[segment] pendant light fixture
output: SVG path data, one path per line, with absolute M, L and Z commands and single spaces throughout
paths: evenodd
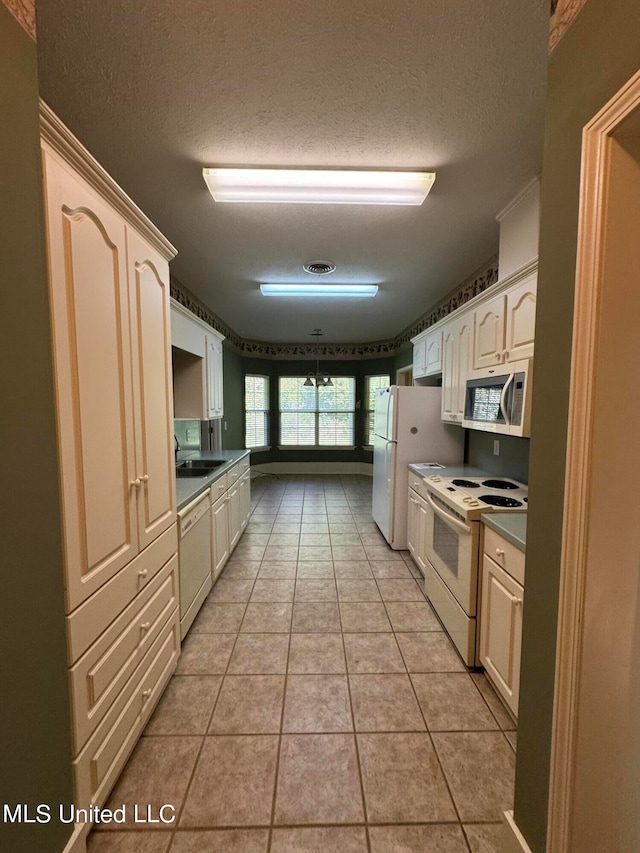
M 310 372 L 303 384 L 306 387 L 326 387 L 333 386 L 332 380 L 327 372 L 321 373 L 319 369 L 319 338 L 324 334 L 321 329 L 317 328 L 310 334 L 316 338 L 316 370 L 315 375 Z

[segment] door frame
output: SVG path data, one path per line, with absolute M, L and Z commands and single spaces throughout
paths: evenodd
M 640 111 L 640 75 L 638 71 L 584 128 L 583 137 L 570 396 L 557 643 L 547 843 L 547 853 L 567 853 L 571 852 L 577 760 L 582 744 L 578 739 L 578 717 L 581 680 L 588 659 L 584 655 L 586 604 L 588 587 L 599 567 L 589 562 L 594 533 L 591 529 L 590 502 L 592 480 L 603 464 L 596 458 L 594 433 L 599 425 L 595 403 L 601 314 L 606 285 L 604 265 L 608 208 L 609 170 L 615 133 L 636 110 Z M 605 297 L 612 298 L 609 288 Z

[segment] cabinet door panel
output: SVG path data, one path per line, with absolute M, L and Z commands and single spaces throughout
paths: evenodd
M 250 475 L 250 471 L 247 470 L 241 477 L 239 482 L 240 498 L 240 528 L 242 533 L 246 529 L 251 512 L 251 498 Z
M 239 484 L 237 483 L 230 488 L 227 496 L 228 498 L 229 515 L 228 519 L 229 523 L 229 550 L 232 552 L 240 538 L 242 532 L 241 525 L 241 496 Z
M 206 336 L 206 362 L 207 384 L 207 412 L 206 417 L 210 419 L 223 417 L 223 352 L 221 339 L 213 336 Z
M 167 263 L 137 233 L 128 230 L 128 260 L 132 326 L 134 399 L 136 403 L 136 477 L 142 481 L 138 491 L 138 515 L 140 547 L 144 548 L 175 521 L 175 464 L 173 444 L 173 413 L 171 387 L 171 362 L 169 272 Z
M 475 311 L 474 367 L 477 369 L 500 364 L 504 359 L 505 303 L 505 296 L 501 295 L 485 303 Z
M 212 507 L 212 559 L 213 581 L 217 580 L 229 557 L 229 502 L 226 496 L 222 496 Z
M 455 323 L 445 327 L 443 332 L 442 363 L 443 371 L 441 405 L 441 420 L 449 422 L 456 422 L 455 412 L 456 408 L 456 383 L 458 358 L 457 339 Z
M 511 710 L 517 715 L 519 692 L 522 621 L 523 588 L 485 554 L 483 560 L 480 648 L 480 659 L 496 687 L 504 697 Z
M 425 361 L 426 355 L 426 339 L 424 338 L 415 342 L 413 348 L 413 374 L 414 378 L 424 376 L 426 369 Z
M 505 355 L 507 361 L 515 361 L 533 357 L 534 351 L 536 304 L 536 274 L 509 290 L 507 298 L 506 334 Z
M 457 363 L 454 411 L 457 416 L 457 422 L 461 422 L 464 416 L 467 374 L 473 369 L 473 357 L 474 319 L 472 315 L 461 320 L 457 328 Z
M 125 233 L 124 223 L 83 181 L 64 169 L 53 155 L 45 154 L 47 217 L 56 394 L 57 392 L 68 612 L 74 609 L 135 556 L 138 550 L 135 492 L 135 459 Z
M 425 342 L 425 354 L 424 358 L 425 364 L 425 373 L 427 376 L 439 374 L 442 370 L 442 329 L 426 337 Z

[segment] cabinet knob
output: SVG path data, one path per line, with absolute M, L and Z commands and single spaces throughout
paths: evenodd
M 505 553 L 503 549 L 499 548 L 496 548 L 496 555 L 499 557 L 503 557 Z
M 149 475 L 148 474 L 144 474 L 140 479 L 142 483 L 147 483 L 149 479 Z
M 130 485 L 135 488 L 139 488 L 141 484 L 141 482 L 140 478 L 136 478 L 130 482 Z
M 143 691 L 141 695 L 143 702 L 145 702 L 150 698 L 152 691 L 151 689 L 147 689 Z
M 495 354 L 495 358 L 499 360 L 502 356 L 503 355 L 499 352 L 496 352 Z
M 138 571 L 138 577 L 142 579 L 146 578 L 148 574 L 148 569 L 145 568 Z
M 141 632 L 145 633 L 149 629 L 151 624 L 150 621 L 146 621 L 140 625 L 140 628 Z

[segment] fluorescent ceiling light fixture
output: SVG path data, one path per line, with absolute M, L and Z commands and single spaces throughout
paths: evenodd
M 435 181 L 435 172 L 269 169 L 229 168 L 204 168 L 203 177 L 214 199 L 219 202 L 298 203 L 383 205 L 421 205 Z
M 268 296 L 311 297 L 317 298 L 328 297 L 341 297 L 345 298 L 360 297 L 374 297 L 378 290 L 378 285 L 332 284 L 261 284 L 260 289 L 263 295 Z

